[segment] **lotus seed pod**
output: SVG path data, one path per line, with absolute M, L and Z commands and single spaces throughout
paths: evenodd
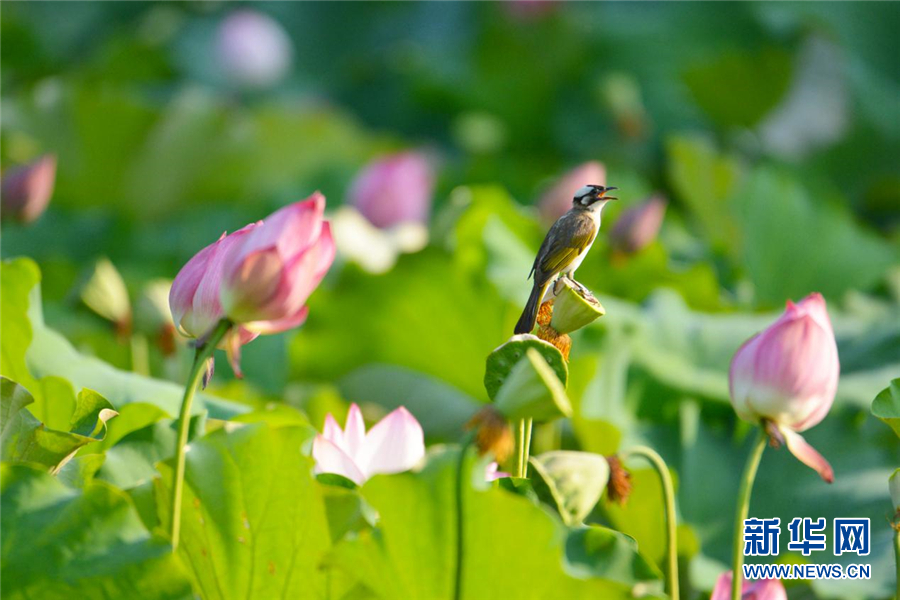
M 598 502 L 608 482 L 610 470 L 606 460 L 600 455 L 585 452 L 567 451 L 551 451 L 530 460 L 534 473 L 533 481 L 537 494 L 543 499 L 550 498 L 557 508 L 565 523 L 570 526 L 582 523 Z
M 551 327 L 561 334 L 566 334 L 584 327 L 605 314 L 605 310 L 601 303 L 591 294 L 578 289 L 569 280 L 561 279 L 556 286 L 558 290 L 554 301 L 551 322 Z
M 495 408 L 510 421 L 530 418 L 540 423 L 572 415 L 572 409 L 563 385 L 556 373 L 536 349 L 528 348 L 524 356 L 512 369 L 496 396 L 494 403 Z
M 505 343 L 494 350 L 487 358 L 484 384 L 490 398 L 494 399 L 515 365 L 524 357 L 528 349 L 535 349 L 552 368 L 564 387 L 567 383 L 568 369 L 560 351 L 551 344 L 542 340 L 531 334 L 521 334 L 512 337 Z
M 539 309 L 537 321 L 538 325 L 535 335 L 539 338 L 549 343 L 558 349 L 561 353 L 567 365 L 572 345 L 571 337 L 567 334 L 556 331 L 550 324 L 552 319 L 554 298 L 542 303 Z

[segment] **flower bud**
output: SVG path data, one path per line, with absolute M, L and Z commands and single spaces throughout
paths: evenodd
M 242 241 L 244 237 L 260 224 L 253 223 L 229 235 L 223 234 L 217 241 L 203 249 L 190 259 L 179 272 L 173 282 L 169 294 L 169 304 L 174 324 L 181 333 L 189 337 L 201 339 L 212 331 L 224 316 L 220 300 L 220 293 L 224 259 L 230 248 Z M 230 331 L 220 346 L 227 350 L 229 361 L 236 375 L 240 378 L 240 347 L 254 339 L 258 334 L 239 326 Z M 211 378 L 211 364 L 206 379 Z
M 603 164 L 596 161 L 591 161 L 582 164 L 567 172 L 549 189 L 542 195 L 538 203 L 539 212 L 544 220 L 548 222 L 554 222 L 572 207 L 574 195 L 577 190 L 587 184 L 605 185 L 606 179 L 606 172 Z
M 784 587 L 780 580 L 774 579 L 761 579 L 752 581 L 744 581 L 742 585 L 742 591 L 741 596 L 742 600 L 787 600 L 787 595 Z M 731 600 L 732 572 L 730 571 L 724 573 L 718 578 L 711 596 L 710 600 Z
M 621 215 L 616 222 L 610 234 L 610 239 L 612 246 L 616 251 L 626 254 L 634 254 L 653 242 L 656 238 L 664 218 L 668 202 L 661 196 L 657 195 L 652 197 L 644 202 L 630 208 Z
M 329 223 L 323 220 L 325 198 L 317 192 L 308 199 L 282 208 L 251 229 L 228 249 L 223 262 L 220 295 L 222 311 L 226 317 L 251 331 L 264 334 L 281 332 L 300 325 L 307 316 L 306 300 L 322 279 L 333 262 L 335 250 Z
M 246 9 L 233 12 L 223 21 L 219 29 L 216 46 L 218 58 L 225 75 L 237 85 L 250 88 L 262 88 L 276 83 L 285 76 L 291 65 L 293 52 L 290 40 L 281 25 L 269 17 L 261 13 Z
M 225 256 L 230 248 L 241 241 L 257 224 L 251 224 L 229 235 L 223 234 L 217 241 L 204 248 L 188 261 L 174 279 L 169 295 L 169 305 L 171 310 L 173 321 L 180 332 L 189 337 L 200 338 L 209 333 L 224 316 L 219 296 L 222 280 L 222 269 Z
M 88 308 L 101 317 L 114 324 L 118 333 L 124 335 L 129 335 L 132 322 L 132 310 L 127 288 L 120 274 L 110 260 L 106 258 L 100 258 L 87 273 L 78 291 L 79 298 Z
M 387 228 L 398 224 L 412 222 L 427 223 L 430 214 L 434 183 L 434 172 L 428 160 L 422 153 L 409 151 L 383 157 L 370 163 L 356 178 L 352 184 L 348 196 L 348 201 L 374 225 L 381 228 Z
M 26 223 L 34 222 L 46 209 L 53 194 L 56 172 L 56 158 L 53 154 L 43 156 L 32 164 L 9 169 L 3 176 L 0 186 L 0 198 L 2 198 L 2 219 L 10 219 Z
M 156 279 L 147 283 L 136 300 L 134 312 L 134 325 L 136 330 L 151 338 L 165 355 L 171 355 L 175 350 L 175 328 L 168 305 L 168 298 L 172 283 L 167 279 Z
M 797 458 L 818 472 L 828 482 L 834 477 L 828 462 L 797 434 L 820 422 L 830 409 L 836 393 L 839 371 L 839 363 L 836 343 L 824 300 L 819 293 L 810 295 L 798 304 L 788 301 L 786 310 L 780 318 L 768 328 L 750 339 L 737 351 L 732 360 L 729 377 L 732 404 L 740 417 L 750 422 L 769 421 L 781 435 L 789 449 Z

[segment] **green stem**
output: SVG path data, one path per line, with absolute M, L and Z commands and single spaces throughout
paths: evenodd
M 457 541 L 456 564 L 454 590 L 454 600 L 461 600 L 462 596 L 463 578 L 464 543 L 464 534 L 465 528 L 463 508 L 465 460 L 473 438 L 470 435 L 466 441 L 462 444 L 457 465 L 456 482 L 456 525 Z
M 523 472 L 521 477 L 527 477 L 531 443 L 533 424 L 533 418 L 528 418 L 524 423 L 524 435 L 522 467 Z
M 895 556 L 896 570 L 897 584 L 896 597 L 900 600 L 900 523 L 897 523 L 894 533 L 894 544 Z
M 744 542 L 743 538 L 744 522 L 748 517 L 751 492 L 761 458 L 767 442 L 767 436 L 765 428 L 761 425 L 744 470 L 741 480 L 737 503 L 733 540 L 732 600 L 741 600 L 742 591 L 744 554 L 743 549 Z
M 133 333 L 130 338 L 131 359 L 132 365 L 132 371 L 139 374 L 149 376 L 150 374 L 149 351 L 147 338 L 143 334 L 137 333 Z
M 182 498 L 183 492 L 185 465 L 185 450 L 187 442 L 190 419 L 191 404 L 197 387 L 206 369 L 206 361 L 213 356 L 216 347 L 232 325 L 228 320 L 222 320 L 204 343 L 197 348 L 195 358 L 184 391 L 178 424 L 178 440 L 175 452 L 175 468 L 171 500 L 171 516 L 170 535 L 173 551 L 177 549 L 179 542 Z
M 646 459 L 653 467 L 659 477 L 662 486 L 664 507 L 666 518 L 666 531 L 668 582 L 668 592 L 671 600 L 679 600 L 680 593 L 677 546 L 677 520 L 674 488 L 671 475 L 663 458 L 654 450 L 645 446 L 637 446 L 623 452 L 623 459 L 632 456 L 640 456 Z
M 523 419 L 515 423 L 514 438 L 513 469 L 512 475 L 519 478 L 524 477 L 523 472 L 524 443 L 525 431 L 525 420 Z

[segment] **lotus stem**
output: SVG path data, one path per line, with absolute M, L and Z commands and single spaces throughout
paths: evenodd
M 175 454 L 175 468 L 171 500 L 171 515 L 170 536 L 173 552 L 177 549 L 179 543 L 182 499 L 186 458 L 185 454 L 189 429 L 191 405 L 198 385 L 206 369 L 207 360 L 213 356 L 216 347 L 233 324 L 226 320 L 222 320 L 204 342 L 197 349 L 194 361 L 184 391 L 178 422 L 178 439 Z
M 732 589 L 731 594 L 732 600 L 741 600 L 742 591 L 744 558 L 743 549 L 743 541 L 744 521 L 748 518 L 750 499 L 753 485 L 767 440 L 767 435 L 764 427 L 760 426 L 758 434 L 746 463 L 742 477 L 739 490 L 734 528 L 733 547 Z
M 527 477 L 527 472 L 533 423 L 533 419 L 529 418 L 524 418 L 517 421 L 516 426 L 514 442 L 514 459 L 513 472 L 515 477 L 522 478 Z
M 645 458 L 652 466 L 659 477 L 662 486 L 666 525 L 667 564 L 668 572 L 668 593 L 671 600 L 679 600 L 680 593 L 677 546 L 677 520 L 674 487 L 670 473 L 664 460 L 654 449 L 644 446 L 635 446 L 623 453 L 623 459 L 633 456 L 639 456 Z
M 131 353 L 132 371 L 142 375 L 149 376 L 150 372 L 149 351 L 147 338 L 143 334 L 137 333 L 132 333 L 130 337 L 130 347 Z
M 524 456 L 525 419 L 521 419 L 516 422 L 514 433 L 514 451 L 513 476 L 520 478 L 524 477 L 524 466 L 523 462 Z
M 463 596 L 463 571 L 464 549 L 464 534 L 465 530 L 464 515 L 464 479 L 465 464 L 466 456 L 474 438 L 470 434 L 460 448 L 460 453 L 457 465 L 456 480 L 456 521 L 457 545 L 454 587 L 454 600 L 461 600 Z
M 528 477 L 528 470 L 533 424 L 533 418 L 528 418 L 525 422 L 525 426 L 523 452 L 523 477 Z
M 896 597 L 900 599 L 900 523 L 895 528 L 893 537 L 895 556 L 896 574 L 897 582 Z

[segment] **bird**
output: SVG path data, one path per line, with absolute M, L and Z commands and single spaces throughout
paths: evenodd
M 600 227 L 602 210 L 609 201 L 618 199 L 605 194 L 619 188 L 590 184 L 582 187 L 575 192 L 571 208 L 551 226 L 538 252 L 528 277 L 535 277 L 531 293 L 521 316 L 515 327 L 515 334 L 530 333 L 534 327 L 539 307 L 548 288 L 559 276 L 564 276 L 583 290 L 583 286 L 574 280 L 574 272 L 579 267 L 593 244 Z

